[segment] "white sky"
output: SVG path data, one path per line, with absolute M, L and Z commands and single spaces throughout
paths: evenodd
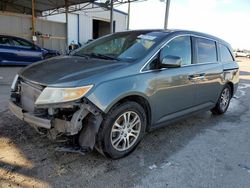
M 212 34 L 225 40 L 231 44 L 233 48 L 241 48 L 250 49 L 250 0 L 171 0 L 169 20 L 168 28 L 193 30 Z M 158 0 L 148 0 L 144 2 L 131 3 L 131 8 L 130 29 L 160 29 L 164 27 L 165 3 Z M 127 5 L 123 5 L 115 8 L 127 12 Z

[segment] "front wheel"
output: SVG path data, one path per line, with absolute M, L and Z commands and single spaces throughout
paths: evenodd
M 100 128 L 98 135 L 96 149 L 101 152 L 104 156 L 116 159 L 123 157 L 127 155 L 133 151 L 137 146 L 141 140 L 145 132 L 146 126 L 146 115 L 144 110 L 138 103 L 129 101 L 118 105 L 112 108 L 105 118 Z
M 212 113 L 218 115 L 222 114 L 226 112 L 229 106 L 232 95 L 231 87 L 227 84 L 228 85 L 225 85 L 221 93 L 218 101 L 215 107 L 212 109 L 211 110 Z

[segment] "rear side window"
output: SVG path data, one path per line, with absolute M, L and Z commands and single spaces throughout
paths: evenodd
M 182 59 L 182 65 L 187 65 L 191 64 L 191 40 L 189 36 L 180 36 L 182 37 L 178 37 L 172 40 L 163 48 L 161 52 L 160 57 L 162 59 L 168 55 L 181 57 Z
M 220 56 L 222 62 L 234 61 L 233 60 L 233 58 L 228 48 L 225 46 L 221 44 L 219 44 Z
M 8 37 L 0 37 L 0 45 L 3 46 L 11 46 L 10 41 Z
M 21 47 L 25 47 L 30 48 L 32 47 L 32 44 L 24 40 L 18 39 L 16 38 L 12 38 L 12 40 L 15 46 Z
M 197 63 L 201 63 L 216 62 L 217 60 L 217 56 L 216 43 L 213 41 L 206 39 L 200 38 L 196 38 L 196 45 L 197 59 Z

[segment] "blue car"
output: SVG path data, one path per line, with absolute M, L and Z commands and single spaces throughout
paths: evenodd
M 0 65 L 26 65 L 45 59 L 55 56 L 60 55 L 59 51 L 42 48 L 24 39 L 12 36 L 10 36 L 0 35 Z

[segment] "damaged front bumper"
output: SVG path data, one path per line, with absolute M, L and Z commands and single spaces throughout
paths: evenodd
M 51 139 L 56 140 L 58 135 L 65 135 L 69 136 L 79 134 L 79 138 L 78 143 L 82 149 L 86 151 L 90 151 L 94 148 L 96 141 L 96 136 L 98 132 L 100 126 L 103 119 L 102 112 L 96 107 L 92 104 L 85 100 L 79 107 L 77 111 L 73 113 L 73 114 L 70 120 L 65 120 L 57 118 L 52 116 L 49 118 L 43 117 L 39 117 L 38 115 L 27 112 L 19 106 L 14 102 L 10 100 L 9 103 L 9 108 L 12 113 L 18 118 L 23 121 L 27 122 L 29 124 L 39 132 L 41 132 L 38 128 L 43 128 L 47 130 L 47 134 Z
M 12 89 L 9 105 L 9 109 L 15 116 L 21 120 L 26 122 L 34 128 L 40 133 L 45 134 L 51 139 L 56 140 L 62 136 L 71 136 L 78 135 L 78 142 L 82 149 L 88 150 L 92 150 L 95 144 L 96 140 L 96 136 L 98 132 L 100 126 L 103 119 L 103 112 L 86 98 L 82 98 L 78 100 L 70 102 L 64 103 L 50 104 L 37 106 L 35 102 L 42 91 L 44 87 L 38 84 L 30 83 L 19 79 L 13 91 Z
M 32 126 L 33 127 L 38 128 L 42 128 L 46 129 L 50 131 L 54 134 L 60 134 L 62 133 L 69 136 L 78 134 L 82 128 L 83 126 L 83 120 L 90 112 L 93 116 L 97 116 L 101 115 L 101 114 L 100 110 L 96 108 L 93 104 L 91 104 L 87 101 L 86 100 L 80 104 L 78 104 L 78 108 L 74 112 L 70 112 L 73 114 L 70 114 L 70 118 L 62 118 L 66 115 L 62 113 L 61 114 L 55 113 L 51 115 L 47 115 L 35 114 L 34 113 L 25 111 L 24 109 L 14 102 L 10 100 L 9 103 L 9 108 L 12 113 L 21 120 L 26 122 Z M 59 108 L 60 104 L 56 106 Z M 62 107 L 60 108 L 63 108 L 63 104 Z
M 47 129 L 51 129 L 51 121 L 50 119 L 46 119 L 38 117 L 37 117 L 33 114 L 26 112 L 23 111 L 23 109 L 10 100 L 9 103 L 9 108 L 12 113 L 21 120 L 22 120 L 33 126 L 35 126 Z

